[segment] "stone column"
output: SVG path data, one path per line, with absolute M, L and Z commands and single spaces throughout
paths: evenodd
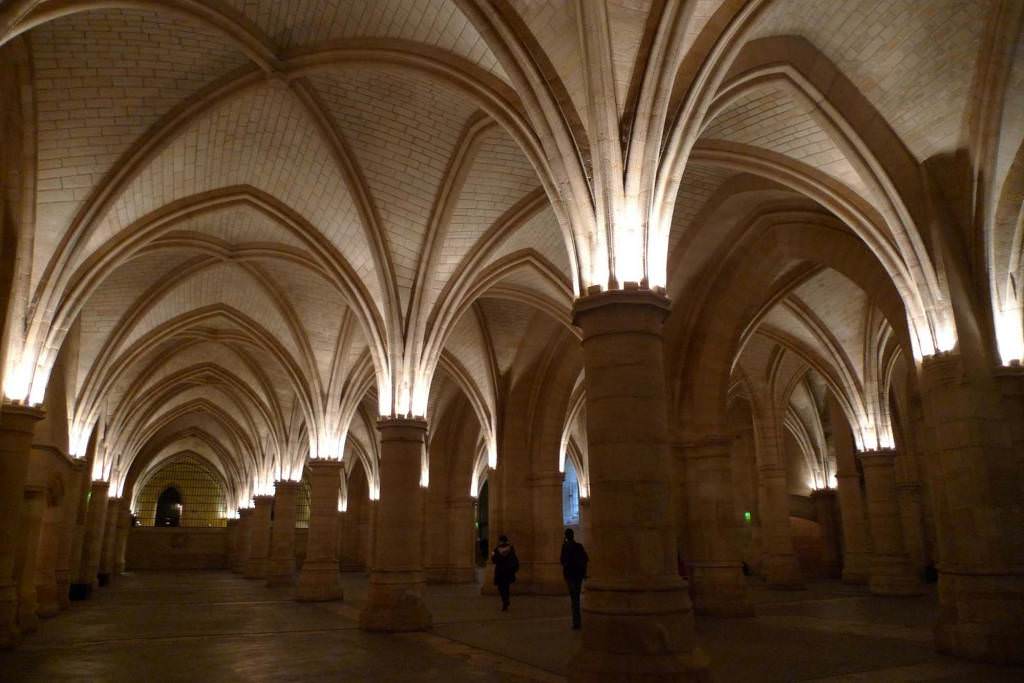
M 70 593 L 72 580 L 77 581 L 77 575 L 81 560 L 82 534 L 76 533 L 79 522 L 79 512 L 83 498 L 82 493 L 84 482 L 86 463 L 80 459 L 72 459 L 68 481 L 68 488 L 62 502 L 62 519 L 57 554 L 55 574 L 58 602 L 61 610 L 70 607 Z
M 475 579 L 475 529 L 474 525 L 475 499 L 471 496 L 448 497 L 448 519 L 449 541 L 448 548 L 449 554 L 446 578 L 447 583 L 472 583 Z
M 126 565 L 126 550 L 128 538 L 131 526 L 131 511 L 128 498 L 124 498 L 117 511 L 116 533 L 115 540 L 113 564 L 113 571 L 116 576 L 124 573 Z
M 685 493 L 687 500 L 687 561 L 690 567 L 695 610 L 700 614 L 731 617 L 753 616 L 754 612 L 750 600 L 738 550 L 735 543 L 739 521 L 735 514 L 730 449 L 732 437 L 720 435 L 682 444 L 686 464 Z
M 106 516 L 98 578 L 101 586 L 108 585 L 113 578 L 114 570 L 114 560 L 119 512 L 121 501 L 120 497 L 108 498 Z
M 1021 421 L 1020 405 L 998 385 L 1020 379 L 991 377 L 986 362 L 969 363 L 956 352 L 924 359 L 920 373 L 922 404 L 929 433 L 933 435 L 929 467 L 933 470 L 933 496 L 937 529 L 940 615 L 936 631 L 937 646 L 942 652 L 991 661 L 1024 663 L 1024 519 L 1024 450 L 1014 447 Z
M 823 568 L 827 577 L 832 578 L 840 578 L 842 572 L 840 558 L 839 536 L 837 518 L 837 498 L 835 489 L 819 489 L 811 492 L 810 497 L 815 508 L 817 520 L 821 528 L 823 545 Z
M 376 504 L 371 552 L 369 590 L 366 604 L 360 615 L 360 625 L 364 630 L 393 632 L 426 630 L 431 626 L 431 616 L 423 602 L 422 593 L 425 582 L 422 563 L 422 491 L 420 487 L 421 460 L 427 426 L 423 419 L 388 418 L 379 420 L 378 427 L 381 434 L 380 497 Z
M 782 465 L 771 464 L 758 466 L 760 494 L 761 539 L 764 556 L 763 570 L 769 587 L 783 589 L 799 589 L 804 587 L 802 575 L 792 542 L 792 534 L 789 519 L 789 498 L 785 471 Z
M 39 617 L 47 618 L 56 615 L 61 609 L 58 594 L 56 571 L 58 547 L 62 540 L 63 498 L 68 494 L 51 485 L 44 492 L 44 505 L 35 572 L 35 594 L 38 605 L 37 612 Z
M 272 526 L 267 574 L 267 586 L 292 585 L 295 579 L 295 527 L 297 519 L 297 506 L 300 483 L 295 481 L 277 481 L 275 485 Z
M 225 565 L 228 570 L 233 570 L 237 561 L 239 537 L 239 520 L 235 518 L 227 518 L 226 524 Z
M 244 574 L 250 556 L 251 538 L 251 523 L 253 508 L 240 508 L 238 511 L 239 515 L 238 524 L 238 539 L 236 552 L 233 563 L 231 567 L 232 572 L 239 574 Z
M 591 522 L 590 501 L 589 497 L 585 498 L 581 496 L 579 501 L 580 507 L 580 513 L 579 532 L 576 540 L 585 545 L 588 543 L 591 536 Z
M 872 593 L 879 595 L 917 595 L 923 592 L 921 584 L 912 567 L 905 546 L 896 491 L 894 464 L 895 453 L 891 448 L 860 453 L 866 484 L 867 508 L 874 550 L 871 560 L 869 587 Z
M 916 481 L 899 481 L 897 476 L 896 488 L 898 504 L 907 553 L 915 574 L 921 574 L 927 564 L 925 539 L 923 524 L 924 516 L 923 512 L 921 484 Z
M 633 289 L 586 295 L 574 304 L 574 324 L 582 329 L 590 474 L 590 532 L 587 543 L 591 561 L 583 602 L 583 645 L 568 665 L 573 680 L 588 681 L 626 680 L 688 680 L 706 677 L 707 659 L 696 646 L 692 607 L 686 586 L 678 574 L 676 540 L 673 522 L 672 468 L 668 448 L 667 409 L 661 327 L 670 307 L 667 298 L 653 291 Z
M 17 570 L 18 599 L 17 620 L 20 631 L 26 633 L 36 630 L 38 626 L 36 582 L 36 568 L 45 500 L 45 493 L 42 487 L 24 488 L 24 498 L 20 524 Z
M 267 495 L 254 496 L 254 507 L 250 519 L 250 540 L 249 553 L 244 574 L 245 578 L 259 579 L 267 577 L 271 531 L 271 510 L 274 500 L 273 496 Z
M 837 492 L 841 522 L 841 528 L 843 543 L 843 558 L 842 579 L 844 583 L 860 585 L 867 584 L 870 574 L 871 545 L 867 527 L 860 475 L 858 474 L 854 451 L 853 438 L 845 420 L 837 406 L 832 412 L 833 435 L 837 460 Z M 837 415 L 842 418 L 841 427 L 837 426 Z
M 24 500 L 23 489 L 26 480 L 29 458 L 35 425 L 44 415 L 43 410 L 5 403 L 0 408 L 0 648 L 10 647 L 16 642 L 19 632 L 17 625 L 17 589 L 15 573 L 21 512 Z
M 535 474 L 528 479 L 533 498 L 533 554 L 532 563 L 533 575 L 531 587 L 535 593 L 549 595 L 563 595 L 567 592 L 560 561 L 561 546 L 564 536 L 562 509 L 562 489 L 563 473 L 556 470 Z
M 342 599 L 343 595 L 340 583 L 338 544 L 339 537 L 338 528 L 339 517 L 338 510 L 339 489 L 344 468 L 340 460 L 313 460 L 308 466 L 311 495 L 310 503 L 311 511 L 308 534 L 306 558 L 301 570 L 295 599 L 305 601 L 326 601 Z
M 79 581 L 87 586 L 87 593 L 95 589 L 99 584 L 99 574 L 108 505 L 109 487 L 109 482 L 103 481 L 93 481 L 91 485 L 86 522 L 86 530 L 83 547 L 82 573 Z

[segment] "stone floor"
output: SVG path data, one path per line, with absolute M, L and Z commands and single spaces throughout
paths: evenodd
M 90 600 L 45 623 L 13 652 L 0 653 L 0 681 L 205 681 L 323 680 L 374 681 L 561 681 L 570 655 L 578 645 L 579 634 L 569 629 L 567 598 L 514 596 L 511 613 L 499 613 L 497 597 L 481 596 L 476 586 L 430 586 L 427 597 L 436 625 L 431 633 L 387 636 L 361 633 L 355 621 L 367 587 L 363 576 L 345 575 L 345 603 L 309 604 L 291 602 L 288 589 L 269 589 L 227 573 L 180 572 L 125 574 Z M 757 618 L 738 620 L 699 618 L 698 633 L 713 662 L 713 676 L 716 681 L 1022 681 L 1024 670 L 990 667 L 939 656 L 931 649 L 929 624 L 934 614 L 934 598 L 880 599 L 837 583 L 821 583 L 799 592 L 770 592 L 754 584 Z

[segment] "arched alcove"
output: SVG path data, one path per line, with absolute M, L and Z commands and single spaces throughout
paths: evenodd
M 173 486 L 169 486 L 158 496 L 155 515 L 155 526 L 162 527 L 180 527 L 183 508 L 182 497 L 178 489 Z

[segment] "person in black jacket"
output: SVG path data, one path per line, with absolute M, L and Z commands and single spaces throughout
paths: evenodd
M 510 598 L 510 585 L 515 582 L 515 576 L 519 568 L 519 562 L 514 547 L 508 541 L 507 535 L 500 535 L 498 544 L 493 553 L 491 558 L 494 565 L 494 583 L 498 588 L 502 603 L 502 611 L 508 611 Z
M 586 577 L 589 558 L 582 544 L 578 543 L 574 540 L 574 533 L 572 529 L 565 529 L 564 540 L 561 552 L 561 562 L 563 569 L 563 574 L 567 584 L 571 600 L 573 630 L 581 629 L 581 621 L 580 598 L 583 581 Z

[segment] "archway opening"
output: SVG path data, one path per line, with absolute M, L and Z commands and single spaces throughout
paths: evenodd
M 160 527 L 179 527 L 183 508 L 181 494 L 175 487 L 172 486 L 165 489 L 158 498 L 155 519 L 155 526 Z
M 476 505 L 476 565 L 485 567 L 489 554 L 489 503 L 488 482 L 484 481 L 480 488 Z
M 567 458 L 565 462 L 565 470 L 562 485 L 562 508 L 563 526 L 579 531 L 580 521 L 580 490 L 577 471 L 571 459 Z

